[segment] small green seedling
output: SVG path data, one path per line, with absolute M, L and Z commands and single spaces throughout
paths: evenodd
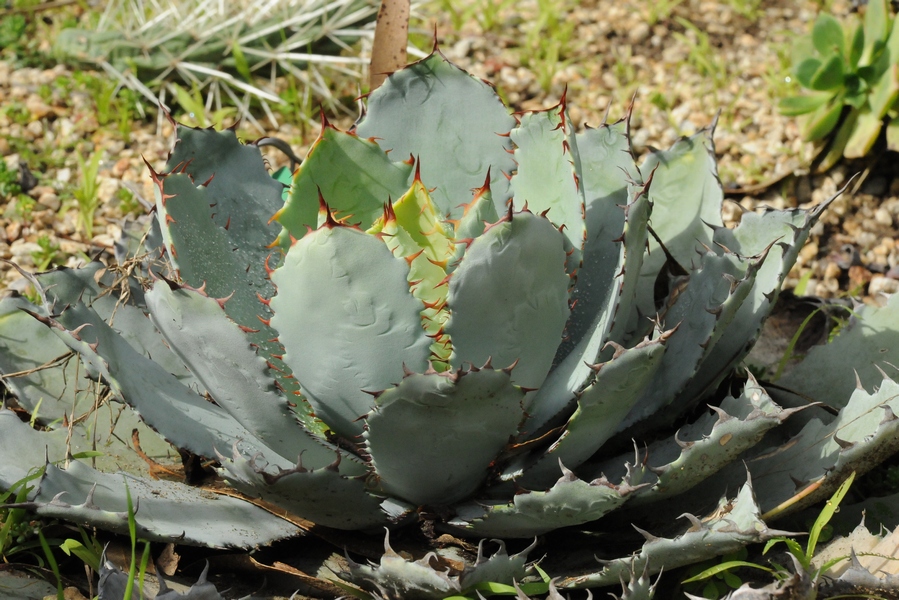
M 37 243 L 40 249 L 32 252 L 31 256 L 35 266 L 36 270 L 40 272 L 45 271 L 60 257 L 60 246 L 52 240 L 48 235 L 43 234 L 37 239 Z
M 83 562 L 95 572 L 99 572 L 101 559 L 103 548 L 102 544 L 94 537 L 89 536 L 83 528 L 79 527 L 78 530 L 82 540 L 71 538 L 66 539 L 59 547 L 68 556 L 75 556 Z
M 230 107 L 224 107 L 214 111 L 210 108 L 208 114 L 199 89 L 195 87 L 190 93 L 176 83 L 171 85 L 175 92 L 176 100 L 188 118 L 196 122 L 199 127 L 204 127 L 215 126 L 216 129 L 222 129 L 224 125 L 224 121 L 237 113 L 237 109 Z
M 99 204 L 98 189 L 98 173 L 103 154 L 98 152 L 92 155 L 89 162 L 85 162 L 80 154 L 75 154 L 81 174 L 80 186 L 73 192 L 77 202 L 79 227 L 87 239 L 92 239 L 95 214 Z
M 34 527 L 28 519 L 26 510 L 21 508 L 0 508 L 0 559 L 7 563 L 9 557 L 19 552 L 33 548 L 35 544 L 29 540 L 34 534 Z M 7 492 L 0 494 L 0 505 L 21 503 L 27 500 L 27 496 L 34 486 L 29 483 L 40 478 L 43 474 L 43 467 L 14 483 Z

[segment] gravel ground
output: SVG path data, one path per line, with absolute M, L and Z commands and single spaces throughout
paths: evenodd
M 435 27 L 444 53 L 457 64 L 494 83 L 502 96 L 518 110 L 555 105 L 567 87 L 572 119 L 578 124 L 599 124 L 608 110 L 610 120 L 622 117 L 633 98 L 631 129 L 636 151 L 669 146 L 678 136 L 690 134 L 717 121 L 715 136 L 720 178 L 732 201 L 725 208 L 725 219 L 735 223 L 743 208 L 809 206 L 825 200 L 866 164 L 841 165 L 827 175 L 810 177 L 806 170 L 815 150 L 801 141 L 795 120 L 776 113 L 777 99 L 795 90 L 789 79 L 789 47 L 792 39 L 808 30 L 819 8 L 819 3 L 781 0 L 684 0 L 661 3 L 645 0 L 535 0 L 495 3 L 501 10 L 464 12 L 483 0 L 423 4 L 415 17 L 413 41 L 426 48 Z M 138 199 L 153 200 L 144 160 L 161 169 L 172 137 L 171 125 L 162 120 L 133 121 L 123 132 L 113 124 L 100 127 L 94 98 L 86 90 L 59 84 L 73 77 L 72 67 L 18 68 L 7 58 L 0 64 L 0 152 L 8 169 L 28 168 L 38 183 L 27 194 L 35 201 L 29 211 L 8 200 L 0 220 L 0 257 L 30 268 L 47 264 L 77 265 L 90 256 L 106 257 L 126 212 L 140 212 Z M 899 189 L 882 159 L 857 194 L 844 194 L 821 220 L 786 286 L 795 286 L 805 274 L 804 292 L 828 298 L 852 290 L 875 302 L 880 294 L 897 290 L 896 280 L 881 273 L 899 264 L 896 224 L 899 220 Z M 80 230 L 74 195 L 84 179 L 77 155 L 87 157 L 102 152 L 97 181 L 98 208 L 91 240 Z M 301 155 L 316 134 L 316 129 L 281 123 L 265 132 L 289 140 Z M 836 259 L 840 252 L 856 254 L 856 268 L 849 274 Z M 20 274 L 3 262 L 0 269 L 5 284 L 15 287 Z M 837 16 L 850 13 L 848 2 L 836 0 L 829 7 Z M 789 175 L 784 182 L 759 192 L 755 186 Z M 238 130 L 243 138 L 259 137 L 261 132 L 246 126 Z M 284 157 L 273 150 L 270 162 L 283 165 Z M 742 195 L 739 189 L 748 189 L 757 195 Z M 337 123 L 349 126 L 346 116 Z M 40 50 L 50 49 L 46 39 Z

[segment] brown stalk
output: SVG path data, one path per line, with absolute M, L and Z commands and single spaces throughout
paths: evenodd
M 408 39 L 408 31 L 410 8 L 410 0 L 382 0 L 377 19 L 374 37 L 370 67 L 370 91 L 377 89 L 383 82 L 389 74 L 405 66 L 407 58 L 406 48 Z

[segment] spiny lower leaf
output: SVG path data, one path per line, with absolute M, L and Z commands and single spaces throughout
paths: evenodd
M 364 477 L 346 476 L 339 471 L 342 464 L 337 453 L 333 464 L 317 469 L 307 469 L 302 466 L 302 456 L 297 464 L 285 469 L 268 463 L 264 457 L 257 456 L 248 458 L 235 447 L 230 456 L 219 456 L 222 475 L 231 485 L 251 497 L 259 497 L 280 507 L 295 515 L 322 525 L 342 529 L 359 529 L 387 525 L 390 521 L 388 513 L 381 508 L 382 499 L 369 494 Z
M 525 577 L 530 569 L 526 564 L 528 552 L 533 549 L 533 545 L 516 554 L 508 555 L 504 542 L 497 540 L 500 547 L 492 556 L 486 557 L 483 552 L 484 541 L 478 545 L 477 557 L 474 565 L 466 564 L 461 571 L 445 568 L 454 562 L 456 557 L 430 552 L 420 560 L 412 561 L 395 552 L 389 544 L 389 531 L 385 537 L 385 551 L 377 564 L 361 565 L 349 560 L 349 572 L 345 574 L 349 579 L 368 589 L 380 593 L 388 590 L 397 597 L 412 599 L 442 599 L 454 594 L 460 594 L 481 583 L 503 583 L 510 584 Z
M 546 478 L 557 476 L 559 460 L 566 465 L 576 468 L 595 453 L 615 432 L 620 422 L 628 413 L 641 394 L 646 385 L 652 380 L 660 365 L 665 352 L 664 337 L 654 340 L 646 340 L 632 349 L 619 351 L 610 361 L 597 366 L 599 370 L 593 382 L 577 398 L 577 408 L 568 420 L 559 438 L 545 452 L 534 465 L 527 468 L 518 480 L 521 485 L 532 487 L 548 483 Z
M 161 480 L 156 481 L 119 474 L 101 473 L 78 461 L 73 461 L 64 469 L 49 464 L 37 491 L 25 506 L 41 516 L 93 523 L 104 529 L 129 536 L 127 487 L 136 508 L 134 515 L 139 538 L 156 541 L 203 545 L 222 548 L 253 548 L 280 539 L 297 535 L 301 532 L 295 525 L 245 501 L 174 482 Z
M 240 441 L 257 450 L 265 449 L 265 445 L 223 410 L 184 385 L 154 362 L 135 351 L 95 313 L 82 304 L 69 308 L 55 320 L 48 320 L 48 324 L 64 343 L 79 354 L 84 362 L 99 373 L 117 398 L 128 404 L 151 426 L 174 445 L 202 456 L 213 457 L 217 451 L 225 451 L 234 443 Z
M 201 382 L 214 401 L 279 455 L 289 460 L 301 455 L 310 467 L 324 466 L 333 462 L 336 450 L 326 448 L 324 442 L 313 438 L 296 420 L 284 397 L 277 392 L 266 372 L 265 361 L 254 353 L 237 325 L 230 321 L 216 300 L 187 289 L 172 289 L 168 283 L 159 281 L 145 295 L 154 322 L 175 350 Z
M 800 409 L 783 409 L 773 402 L 768 394 L 751 376 L 739 396 L 725 398 L 717 409 L 705 414 L 694 422 L 680 429 L 674 438 L 667 438 L 651 444 L 644 452 L 639 450 L 637 460 L 626 470 L 634 483 L 653 483 L 650 487 L 641 489 L 632 500 L 630 506 L 649 504 L 685 492 L 695 485 L 709 478 L 726 466 L 737 460 L 740 455 L 760 442 L 767 431 L 779 425 Z M 602 463 L 590 470 L 618 475 L 618 471 L 611 465 L 623 461 L 619 459 Z
M 672 539 L 658 538 L 647 534 L 648 540 L 637 555 L 605 562 L 601 569 L 591 573 L 565 576 L 556 584 L 562 588 L 587 588 L 617 584 L 628 572 L 643 570 L 652 575 L 663 569 L 667 570 L 736 551 L 748 544 L 763 541 L 782 532 L 770 530 L 760 518 L 760 513 L 751 484 L 747 481 L 732 502 L 723 497 L 717 510 L 708 518 L 701 521 L 691 515 L 691 526 L 681 535 Z
M 844 407 L 854 392 L 858 381 L 867 389 L 882 382 L 884 371 L 893 376 L 899 363 L 899 295 L 894 294 L 883 307 L 861 306 L 833 341 L 825 345 L 814 347 L 803 361 L 776 383 L 784 389 L 774 392 L 778 398 L 792 392 L 837 408 Z
M 621 506 L 635 489 L 625 483 L 614 485 L 604 478 L 584 482 L 562 466 L 562 476 L 548 491 L 524 491 L 515 495 L 511 502 L 488 501 L 462 504 L 457 507 L 456 516 L 448 523 L 472 534 L 483 536 L 510 537 L 529 537 L 563 527 L 577 525 L 598 519 Z
M 749 462 L 758 489 L 765 490 L 761 502 L 766 511 L 789 499 L 810 484 L 814 484 L 812 492 L 799 499 L 779 515 L 798 510 L 828 496 L 851 471 L 863 474 L 899 450 L 899 419 L 895 418 L 899 410 L 899 384 L 885 377 L 876 391 L 869 392 L 863 388 L 856 389 L 849 401 L 836 417 L 825 417 L 826 422 L 816 418 L 809 420 L 799 433 L 772 453 Z
M 490 464 L 517 431 L 524 414 L 521 404 L 525 392 L 512 384 L 508 371 L 484 369 L 437 374 L 410 374 L 398 385 L 380 394 L 371 413 L 366 417 L 365 444 L 381 489 L 390 494 L 418 505 L 447 505 L 471 495 L 486 479 Z M 424 437 L 421 431 L 430 431 Z

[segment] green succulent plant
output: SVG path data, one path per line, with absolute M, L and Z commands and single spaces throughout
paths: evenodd
M 887 0 L 874 0 L 868 3 L 863 22 L 856 19 L 848 21 L 845 26 L 831 14 L 821 12 L 815 22 L 811 33 L 798 39 L 793 50 L 793 74 L 806 93 L 781 100 L 779 108 L 783 115 L 801 116 L 802 136 L 807 141 L 827 143 L 826 151 L 818 167 L 822 171 L 827 170 L 841 158 L 861 158 L 870 151 L 885 127 L 888 148 L 899 149 L 899 122 L 893 122 L 899 113 L 896 101 L 899 96 L 899 29 L 895 28 Z
M 99 264 L 29 275 L 42 302 L 12 296 L 0 302 L 0 367 L 20 411 L 0 410 L 1 488 L 49 462 L 38 489 L 19 507 L 127 533 L 126 486 L 138 506 L 135 516 L 138 537 L 220 547 L 251 547 L 303 533 L 304 529 L 237 496 L 138 475 L 193 455 L 217 461 L 219 474 L 233 489 L 324 527 L 370 531 L 424 522 L 434 530 L 475 538 L 530 538 L 568 527 L 568 537 L 623 521 L 674 534 L 669 539 L 649 534 L 633 554 L 597 565 L 579 544 L 554 545 L 544 566 L 559 588 L 609 586 L 640 572 L 630 587 L 651 595 L 650 574 L 708 558 L 783 533 L 769 529 L 760 515 L 788 501 L 793 510 L 826 496 L 850 470 L 863 470 L 897 449 L 896 418 L 882 418 L 896 384 L 884 378 L 876 391 L 852 390 L 852 375 L 825 365 L 821 380 L 838 376 L 850 383 L 839 414 L 809 415 L 802 402 L 781 407 L 752 376 L 730 379 L 758 335 L 802 244 L 824 207 L 746 213 L 735 229 L 724 226 L 710 129 L 635 161 L 625 120 L 575 132 L 564 102 L 547 110 L 512 115 L 490 86 L 453 65 L 437 52 L 393 74 L 368 98 L 366 111 L 349 133 L 325 123 L 288 189 L 268 173 L 257 146 L 238 142 L 233 132 L 180 127 L 164 173 L 153 172 L 157 206 L 143 252 L 113 269 Z M 378 564 L 344 563 L 343 576 L 382 596 L 433 598 L 456 594 L 488 582 L 510 583 L 527 575 L 527 550 L 510 555 L 503 546 L 488 559 L 482 547 L 470 564 L 448 549 L 411 561 L 387 545 Z M 92 463 L 65 457 L 92 449 Z M 679 514 L 687 526 L 670 529 Z M 139 441 L 140 454 L 123 441 Z

